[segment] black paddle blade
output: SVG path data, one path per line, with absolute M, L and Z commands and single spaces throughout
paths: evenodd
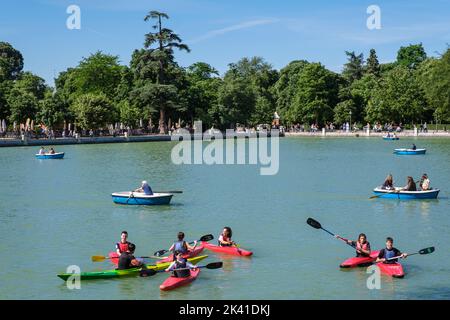
M 214 236 L 211 234 L 207 234 L 209 235 L 205 235 L 200 238 L 200 242 L 201 241 L 205 242 L 210 241 L 214 239 Z
M 435 248 L 433 247 L 428 247 L 430 248 L 426 248 L 419 251 L 419 254 L 429 254 L 435 251 Z
M 222 268 L 223 264 L 223 262 L 212 262 L 214 263 L 210 263 L 204 267 L 208 268 L 206 269 L 215 269 Z
M 142 269 L 140 272 L 140 277 L 146 277 L 155 275 L 157 272 L 155 270 L 149 269 Z
M 168 252 L 168 251 L 164 249 L 165 250 L 161 250 L 154 253 L 154 256 L 158 256 L 156 257 L 162 256 L 166 253 Z
M 307 224 L 308 224 L 314 228 L 319 229 L 321 229 L 322 228 L 320 223 L 317 221 L 311 218 L 308 218 L 307 220 Z

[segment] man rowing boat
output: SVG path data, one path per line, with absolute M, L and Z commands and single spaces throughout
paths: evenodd
M 138 192 L 145 193 L 147 195 L 153 195 L 153 192 L 150 186 L 148 184 L 146 180 L 142 181 L 141 187 L 134 190 L 133 192 Z

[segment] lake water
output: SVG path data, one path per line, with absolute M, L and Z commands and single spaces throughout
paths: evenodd
M 34 158 L 37 147 L 0 148 L 0 299 L 413 299 L 450 299 L 450 200 L 450 139 L 403 139 L 399 141 L 384 141 L 380 138 L 280 138 L 280 165 L 278 175 L 262 177 L 256 165 L 173 165 L 170 160 L 172 142 L 61 146 L 56 149 L 67 153 L 63 160 L 38 160 Z M 131 242 L 137 245 L 136 255 L 149 255 L 170 245 L 178 231 L 184 231 L 189 241 L 211 232 L 216 238 L 225 225 L 232 227 L 234 240 L 255 253 L 251 258 L 230 257 L 205 251 L 210 255 L 202 264 L 219 260 L 224 261 L 223 269 L 203 270 L 199 278 L 190 285 L 170 292 L 160 292 L 159 286 L 167 276 L 162 274 L 151 277 L 88 281 L 82 282 L 80 290 L 69 290 L 56 274 L 65 271 L 68 265 L 79 265 L 84 272 L 112 268 L 108 262 L 92 263 L 89 258 L 93 255 L 104 255 L 113 250 L 122 230 L 128 230 Z M 380 290 L 368 290 L 366 283 L 368 276 L 365 269 L 339 270 L 339 263 L 355 254 L 352 249 L 321 230 L 314 229 L 305 223 L 308 217 L 316 218 L 328 230 L 353 239 L 361 232 L 367 233 L 373 249 L 382 249 L 386 236 L 394 237 L 396 247 L 407 252 L 413 252 L 434 245 L 437 251 L 429 255 L 415 255 L 403 261 L 406 274 L 405 279 L 392 279 L 382 276 Z M 411 200 L 369 199 L 375 186 L 381 184 L 387 174 L 392 172 L 396 185 L 406 185 L 406 176 L 412 175 L 417 181 L 424 172 L 428 173 L 433 186 L 442 189 L 437 200 Z M 114 205 L 110 193 L 136 188 L 143 179 L 147 179 L 154 190 L 183 190 L 184 194 L 175 194 L 170 206 L 141 207 Z M 427 154 L 423 156 L 400 156 L 392 154 L 393 148 L 410 146 L 413 141 L 418 148 L 427 147 Z

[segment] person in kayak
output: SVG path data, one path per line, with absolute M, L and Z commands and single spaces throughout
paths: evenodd
M 414 181 L 413 177 L 409 176 L 407 178 L 407 184 L 406 186 L 402 188 L 402 190 L 407 191 L 417 191 L 416 183 Z
M 230 227 L 224 227 L 224 228 L 218 239 L 218 245 L 221 246 L 234 246 L 236 245 L 234 241 L 231 240 L 232 235 L 232 231 Z
M 178 240 L 172 244 L 172 245 L 169 249 L 169 251 L 173 251 L 174 253 L 174 260 L 176 259 L 175 252 L 181 252 L 181 254 L 185 254 L 189 251 L 190 251 L 194 250 L 197 245 L 197 241 L 194 241 L 194 246 L 188 245 L 190 244 L 185 241 L 184 240 L 185 235 L 183 232 L 179 232 L 177 236 Z
M 394 257 L 396 257 L 406 258 L 408 254 L 400 252 L 398 249 L 393 247 L 393 238 L 387 236 L 386 241 L 386 248 L 381 250 L 380 251 L 378 256 L 376 262 L 382 262 L 386 264 L 391 264 L 395 263 L 399 260 L 397 259 L 387 260 Z
M 424 191 L 431 190 L 430 183 L 430 181 L 426 173 L 424 173 L 420 181 L 420 186 L 423 192 Z
M 138 260 L 134 257 L 135 245 L 131 243 L 128 246 L 128 250 L 124 252 L 120 255 L 118 263 L 118 268 L 115 270 L 123 270 L 133 268 L 140 267 L 144 265 L 141 261 Z
M 382 186 L 381 185 L 381 189 L 390 190 L 394 189 L 393 182 L 393 177 L 390 173 L 386 178 Z
M 335 236 L 335 237 L 344 241 L 345 241 L 356 249 L 356 257 L 369 257 L 371 252 L 371 249 L 370 244 L 367 240 L 367 236 L 363 233 L 362 233 L 358 235 L 358 240 L 354 241 L 344 238 L 338 235 Z
M 175 258 L 174 260 L 165 271 L 168 272 L 173 271 L 172 277 L 176 277 L 181 278 L 185 278 L 190 276 L 190 270 L 185 268 L 195 269 L 198 266 L 191 264 L 188 260 L 183 257 L 183 253 L 179 251 L 175 251 Z M 184 270 L 174 270 L 176 269 L 184 269 Z
M 127 241 L 128 237 L 128 232 L 126 231 L 122 231 L 121 234 L 121 238 L 120 242 L 117 242 L 116 245 L 116 252 L 119 256 L 124 252 L 128 251 L 129 246 L 131 243 Z
M 147 195 L 153 195 L 153 192 L 151 188 L 148 184 L 147 181 L 143 180 L 142 183 L 141 187 L 134 190 L 134 192 L 138 192 L 145 193 Z

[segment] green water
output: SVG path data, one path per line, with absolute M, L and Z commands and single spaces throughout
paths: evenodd
M 67 153 L 64 160 L 38 160 L 33 157 L 38 148 L 0 148 L 0 298 L 5 299 L 411 299 L 450 299 L 450 218 L 449 214 L 450 166 L 450 139 L 403 139 L 396 141 L 362 138 L 284 138 L 280 140 L 280 169 L 276 176 L 259 176 L 259 166 L 249 165 L 173 165 L 170 160 L 171 143 L 163 142 L 98 145 L 61 146 L 56 149 Z M 114 248 L 122 230 L 128 230 L 131 241 L 137 245 L 136 255 L 147 255 L 169 246 L 179 230 L 185 231 L 189 241 L 211 232 L 216 238 L 224 225 L 233 227 L 234 240 L 255 253 L 250 259 L 211 254 L 203 263 L 224 260 L 224 269 L 203 270 L 199 278 L 190 285 L 171 292 L 160 292 L 159 287 L 167 275 L 161 274 L 147 278 L 132 278 L 81 282 L 81 290 L 69 290 L 56 275 L 70 265 L 79 265 L 84 272 L 112 268 L 108 262 L 94 263 L 89 260 L 91 255 L 106 254 Z M 430 246 L 436 246 L 436 252 L 426 256 L 415 255 L 404 261 L 405 279 L 382 278 L 380 290 L 369 290 L 366 285 L 367 275 L 364 268 L 343 271 L 338 268 L 340 262 L 354 254 L 351 248 L 322 231 L 311 228 L 305 222 L 308 217 L 315 218 L 331 231 L 354 239 L 361 232 L 366 232 L 374 250 L 383 247 L 385 236 L 394 236 L 396 248 L 410 252 Z M 423 172 L 428 173 L 433 186 L 442 189 L 438 200 L 406 201 L 383 199 L 368 200 L 374 187 L 380 184 L 388 173 L 392 173 L 397 185 L 404 185 L 408 174 L 418 180 Z M 171 206 L 147 207 L 113 205 L 110 193 L 135 188 L 143 178 L 148 180 L 154 190 L 184 190 L 183 194 L 174 195 Z M 392 154 L 394 147 L 410 146 L 412 142 L 428 149 L 426 156 L 399 156 Z

